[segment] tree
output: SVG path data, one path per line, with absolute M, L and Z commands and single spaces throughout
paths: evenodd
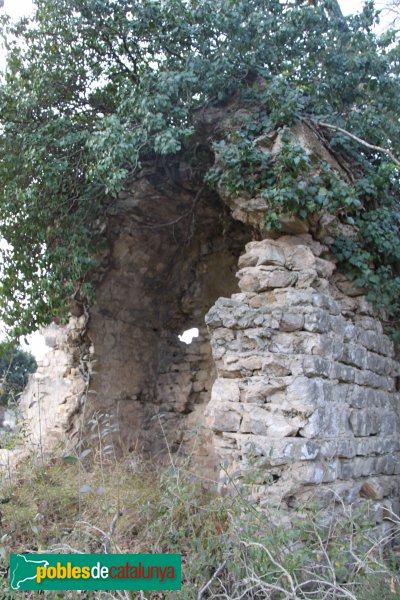
M 392 23 L 393 25 L 397 25 L 398 20 L 400 17 L 400 1 L 398 0 L 387 0 L 381 4 L 381 6 L 383 13 L 388 15 L 388 16 L 392 18 Z
M 319 210 L 328 210 L 358 230 L 358 238 L 337 238 L 333 248 L 349 276 L 369 289 L 370 297 L 394 319 L 400 311 L 398 157 L 400 153 L 399 96 L 399 47 L 391 33 L 378 37 L 371 32 L 376 12 L 369 1 L 360 15 L 343 18 L 335 0 L 322 0 L 315 4 L 304 0 L 78 0 L 37 0 L 36 16 L 13 26 L 3 18 L 8 60 L 0 91 L 0 234 L 9 244 L 3 251 L 1 296 L 2 317 L 15 334 L 25 333 L 54 318 L 66 315 L 69 297 L 90 297 L 90 273 L 96 267 L 97 219 L 144 162 L 163 155 L 165 162 L 194 152 L 201 110 L 230 100 L 251 108 L 251 116 L 228 135 L 216 134 L 207 140 L 215 156 L 215 164 L 203 177 L 210 184 L 233 193 L 262 195 L 269 207 L 269 227 L 279 227 L 279 215 L 286 211 L 305 217 Z M 289 131 L 298 122 L 308 123 L 347 167 L 351 181 L 340 180 L 322 160 L 317 169 L 294 143 Z M 272 131 L 281 133 L 285 142 L 277 159 L 260 152 L 256 140 Z
M 35 358 L 28 352 L 23 351 L 19 346 L 5 342 L 0 343 L 0 403 L 7 405 L 11 402 L 15 402 L 26 385 L 30 374 L 36 371 L 37 365 Z

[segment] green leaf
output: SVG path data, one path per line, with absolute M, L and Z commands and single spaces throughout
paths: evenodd
M 71 456 L 63 456 L 63 461 L 69 464 L 74 464 L 78 462 L 78 458 Z

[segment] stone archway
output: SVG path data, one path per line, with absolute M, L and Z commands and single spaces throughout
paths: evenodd
M 219 297 L 229 296 L 238 289 L 236 274 L 238 258 L 250 236 L 251 229 L 234 220 L 218 195 L 204 190 L 183 189 L 158 173 L 151 173 L 138 180 L 120 196 L 108 217 L 107 228 L 109 251 L 103 276 L 96 288 L 96 302 L 91 311 L 86 333 L 94 352 L 92 359 L 94 366 L 87 414 L 112 412 L 119 425 L 118 440 L 125 450 L 136 449 L 166 458 L 166 445 L 184 455 L 195 452 L 197 462 L 212 466 L 214 462 L 210 433 L 205 426 L 204 415 L 215 376 L 215 371 L 204 316 Z M 191 327 L 198 327 L 201 334 L 188 345 L 178 339 L 178 334 Z
M 324 242 L 324 214 L 309 224 L 290 219 L 284 224 L 288 236 L 248 241 L 259 234 L 266 208 L 262 199 L 222 199 L 215 193 L 175 182 L 166 172 L 153 168 L 133 181 L 110 208 L 102 227 L 108 248 L 95 282 L 96 301 L 89 313 L 73 317 L 67 327 L 48 339 L 53 350 L 37 375 L 24 395 L 22 406 L 33 427 L 36 444 L 48 444 L 78 429 L 90 438 L 89 418 L 95 414 L 112 414 L 120 428 L 114 439 L 124 450 L 140 450 L 165 463 L 171 451 L 176 456 L 193 455 L 197 471 L 210 472 L 217 462 L 226 463 L 224 473 L 246 484 L 246 474 L 255 466 L 258 479 L 249 488 L 262 504 L 278 503 L 288 508 L 311 501 L 357 503 L 370 499 L 377 523 L 384 518 L 386 508 L 397 511 L 399 487 L 399 395 L 395 388 L 399 370 L 392 344 L 364 293 L 336 272 L 335 261 Z M 178 334 L 191 327 L 199 327 L 200 335 L 190 346 L 179 341 Z M 46 421 L 42 429 L 36 425 L 43 417 Z

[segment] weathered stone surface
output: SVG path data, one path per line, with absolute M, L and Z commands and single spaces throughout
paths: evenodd
M 238 383 L 232 379 L 228 379 L 218 378 L 215 382 L 212 389 L 212 402 L 221 403 L 225 401 L 234 402 L 236 403 L 240 401 L 240 392 Z
M 256 377 L 255 376 L 244 380 L 239 384 L 241 391 L 241 401 L 246 403 L 255 404 L 263 404 L 271 401 L 272 396 L 285 390 L 291 379 L 290 377 Z M 214 385 L 218 388 L 218 381 L 224 381 L 219 378 Z
M 378 434 L 380 431 L 381 417 L 377 411 L 368 407 L 363 410 L 355 409 L 350 412 L 349 420 L 355 437 L 364 437 Z
M 326 333 L 330 328 L 330 320 L 329 313 L 319 309 L 315 309 L 314 311 L 310 312 L 305 315 L 305 320 L 304 329 L 311 332 Z
M 300 245 L 290 247 L 285 248 L 286 261 L 287 267 L 292 270 L 297 271 L 307 271 L 314 268 L 316 264 L 316 258 L 314 254 L 310 248 L 306 246 Z
M 351 297 L 361 296 L 365 293 L 364 289 L 357 286 L 352 282 L 347 279 L 343 276 L 339 276 L 335 282 L 339 290 L 344 294 Z
M 291 312 L 287 311 L 289 312 L 284 312 L 280 321 L 280 327 L 282 331 L 287 332 L 299 331 L 299 330 L 303 329 L 304 325 L 305 318 L 303 314 L 296 312 Z
M 238 265 L 240 269 L 246 267 L 250 267 L 258 265 L 268 265 L 285 266 L 286 259 L 284 250 L 278 245 L 269 240 L 265 240 L 260 242 L 250 242 L 246 247 L 246 253 L 240 257 Z
M 53 325 L 49 326 L 44 333 L 45 340 L 50 350 L 42 361 L 38 365 L 38 369 L 30 378 L 27 386 L 20 399 L 19 407 L 27 422 L 30 435 L 30 442 L 36 449 L 46 453 L 52 450 L 55 444 L 60 443 L 65 437 L 67 431 L 76 425 L 76 416 L 82 406 L 83 396 L 90 373 L 89 355 L 84 353 L 78 346 L 71 346 L 71 338 L 77 342 L 84 336 L 87 319 L 82 317 L 71 317 L 66 329 Z
M 221 402 L 222 403 L 211 403 L 208 410 L 208 414 L 212 420 L 212 430 L 218 432 L 222 432 L 239 431 L 241 420 L 241 409 L 240 405 L 231 403 L 227 406 L 226 404 Z
M 171 451 L 190 455 L 211 474 L 214 465 L 225 464 L 220 481 L 229 484 L 229 477 L 236 473 L 239 482 L 253 468 L 260 484 L 252 492 L 261 504 L 286 502 L 289 507 L 308 498 L 327 503 L 339 498 L 346 502 L 374 501 L 377 520 L 383 519 L 383 502 L 392 502 L 400 487 L 399 395 L 395 383 L 400 373 L 393 346 L 362 292 L 336 271 L 336 264 L 325 247 L 308 233 L 309 227 L 324 241 L 338 225 L 337 220 L 321 215 L 312 224 L 287 220 L 289 235 L 249 242 L 250 234 L 231 222 L 232 235 L 227 237 L 216 219 L 215 197 L 205 200 L 196 216 L 201 226 L 196 230 L 180 219 L 183 207 L 169 204 L 159 190 L 155 199 L 152 183 L 138 182 L 134 200 L 129 193 L 119 199 L 110 216 L 111 244 L 109 261 L 97 286 L 97 300 L 89 319 L 81 313 L 66 331 L 48 332 L 50 351 L 39 372 L 41 395 L 33 378 L 22 405 L 33 426 L 35 443 L 39 443 L 38 415 L 43 409 L 41 435 L 50 446 L 77 428 L 86 391 L 97 393 L 88 397 L 85 418 L 104 412 L 118 415 L 121 440 L 125 448 L 136 448 L 161 456 L 166 454 L 166 441 Z M 228 199 L 236 217 L 256 226 L 267 210 L 263 199 Z M 190 326 L 199 326 L 201 336 L 187 347 L 176 336 Z M 155 201 L 154 221 L 141 230 L 149 197 Z M 151 230 L 152 226 L 177 220 L 177 227 Z M 200 443 L 194 447 L 191 431 L 201 429 Z M 90 364 L 96 359 L 95 373 L 90 374 Z M 51 397 L 42 404 L 43 391 Z
M 248 267 L 239 271 L 237 275 L 239 279 L 239 286 L 242 291 L 247 292 L 261 292 L 271 289 L 288 287 L 294 284 L 297 280 L 297 274 L 291 272 L 283 268 L 277 267 L 269 267 L 263 265 L 259 267 Z
M 216 450 L 235 473 L 250 467 L 265 471 L 266 486 L 259 485 L 257 494 L 262 504 L 263 493 L 279 502 L 283 498 L 305 498 L 305 488 L 318 486 L 317 498 L 332 500 L 332 491 L 345 502 L 359 502 L 368 498 L 378 501 L 393 495 L 400 484 L 395 472 L 400 472 L 396 459 L 400 443 L 396 436 L 399 424 L 398 395 L 394 390 L 398 364 L 393 358 L 393 346 L 359 294 L 343 276 L 334 276 L 336 266 L 332 261 L 321 259 L 306 236 L 285 236 L 273 241 L 253 242 L 249 244 L 238 274 L 242 291 L 240 308 L 247 307 L 243 314 L 235 305 L 219 304 L 219 321 L 225 323 L 248 323 L 248 328 L 240 329 L 234 340 L 226 338 L 224 346 L 229 348 L 229 363 L 235 371 L 234 385 L 240 389 L 240 402 L 243 408 L 240 430 L 228 434 L 235 437 L 228 443 L 224 435 L 215 440 Z M 216 390 L 227 366 L 220 367 L 217 360 Z M 383 490 L 380 477 L 397 482 Z M 221 392 L 217 401 L 228 406 L 229 400 Z M 285 261 L 276 253 L 277 246 L 284 250 Z M 374 478 L 369 486 L 364 481 L 366 477 Z M 209 313 L 215 323 L 214 308 Z M 382 519 L 382 510 L 375 518 Z
M 280 227 L 281 231 L 295 235 L 307 233 L 310 230 L 306 222 L 294 216 L 282 216 L 280 219 Z
M 316 257 L 315 260 L 315 268 L 319 276 L 324 278 L 327 279 L 331 278 L 336 269 L 336 265 L 333 262 Z

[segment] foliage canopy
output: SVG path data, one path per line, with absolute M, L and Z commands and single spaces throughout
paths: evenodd
M 6 342 L 0 342 L 0 404 L 8 404 L 15 401 L 26 385 L 30 374 L 36 371 L 37 365 L 35 357 L 14 344 Z
M 270 208 L 269 225 L 275 227 L 283 211 L 304 217 L 320 209 L 329 210 L 359 230 L 357 239 L 338 238 L 334 244 L 337 255 L 354 280 L 369 287 L 371 297 L 394 317 L 400 312 L 398 164 L 392 158 L 400 155 L 399 91 L 399 47 L 392 32 L 377 37 L 371 30 L 376 15 L 369 1 L 360 15 L 343 18 L 335 0 L 322 0 L 314 5 L 305 0 L 36 0 L 36 15 L 15 25 L 2 18 L 9 60 L 0 86 L 0 234 L 9 244 L 3 251 L 1 316 L 16 334 L 26 333 L 65 313 L 70 296 L 89 294 L 90 270 L 96 266 L 96 236 L 94 222 L 142 161 L 162 154 L 167 157 L 190 151 L 196 140 L 196 115 L 201 108 L 223 103 L 233 97 L 244 106 L 251 106 L 251 116 L 223 138 L 209 139 L 217 160 L 206 176 L 207 181 L 234 194 L 261 194 Z M 326 164 L 316 170 L 303 151 L 291 142 L 290 128 L 302 119 L 314 124 L 324 123 L 341 129 L 321 128 L 327 144 L 351 166 L 352 182 L 341 181 Z M 260 151 L 255 140 L 272 130 L 282 132 L 287 137 L 277 161 Z M 388 152 L 377 151 L 355 141 L 340 128 Z

